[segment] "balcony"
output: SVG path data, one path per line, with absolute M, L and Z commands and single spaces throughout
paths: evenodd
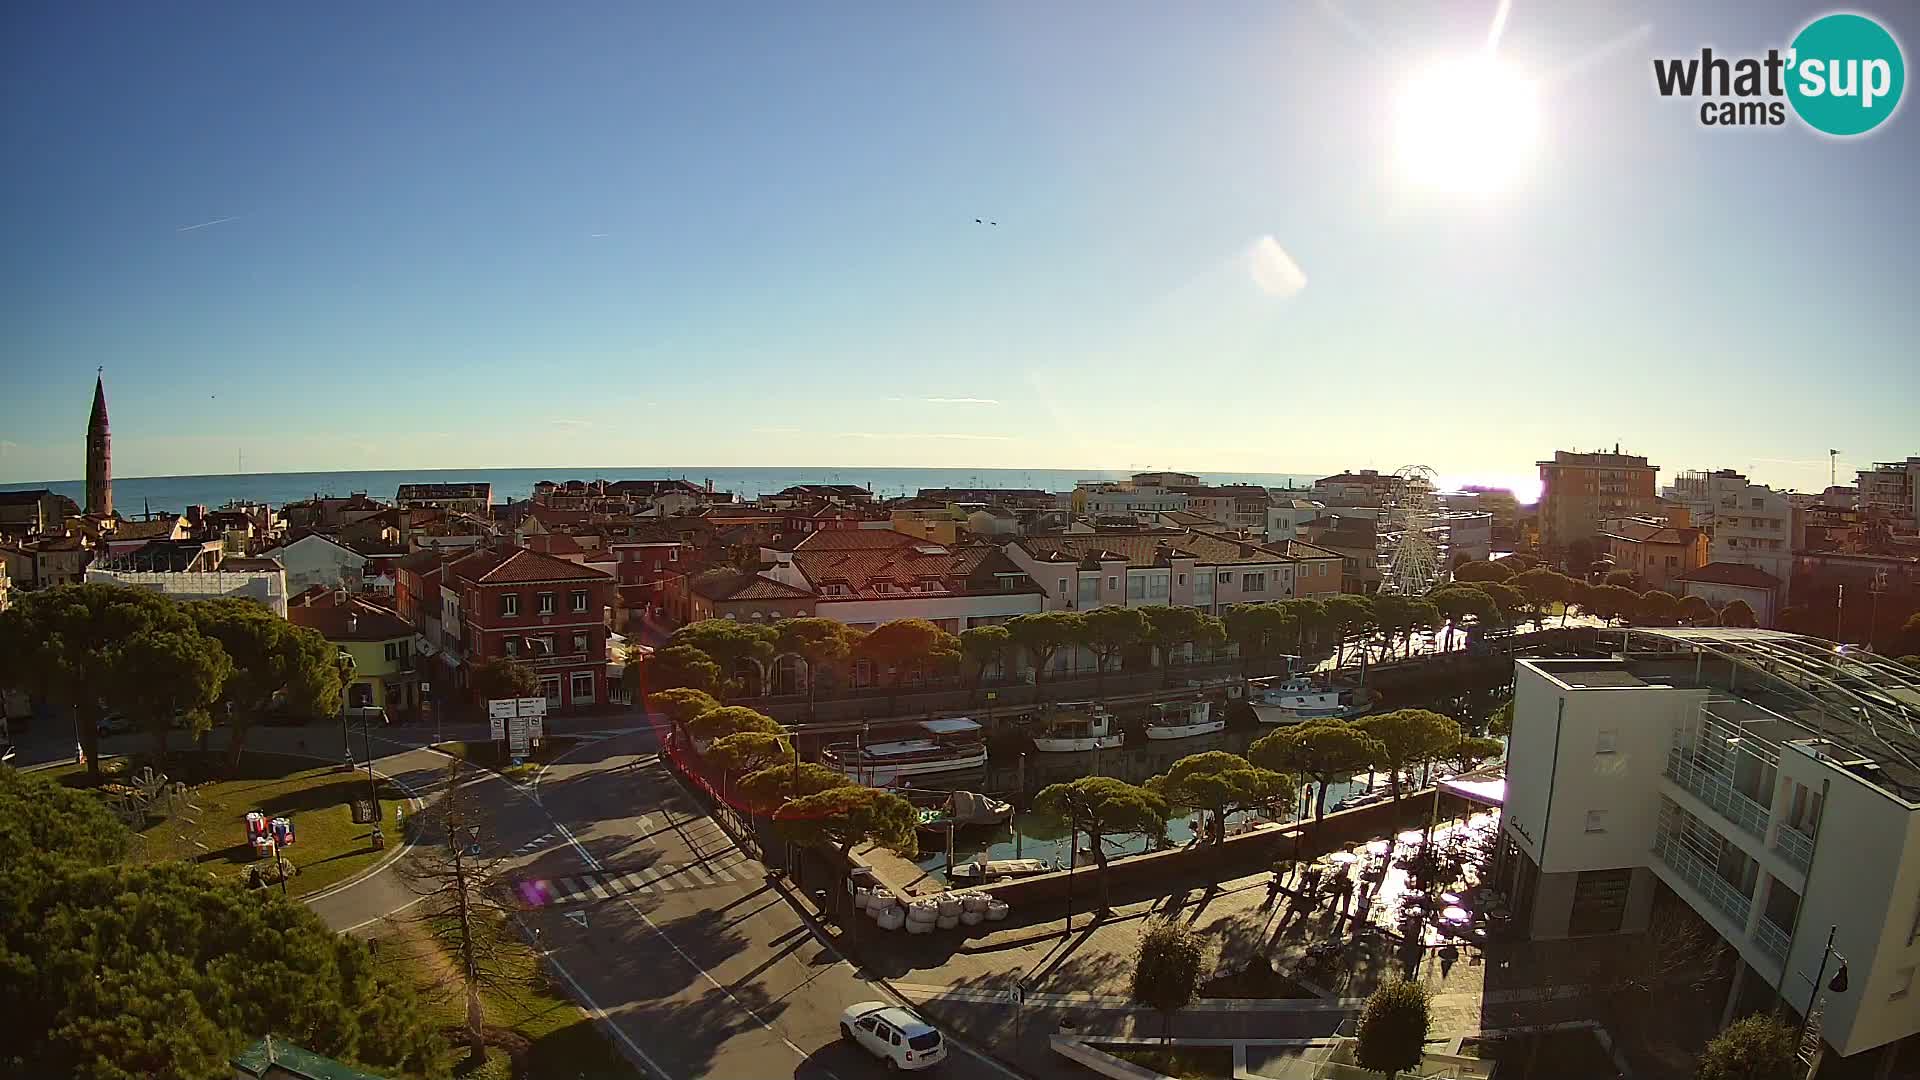
M 1810 873 L 1814 842 L 1812 837 L 1790 826 L 1782 825 L 1777 831 L 1773 845 L 1774 851 L 1803 874 Z
M 1711 866 L 1689 851 L 1674 837 L 1662 831 L 1655 837 L 1654 854 L 1737 926 L 1745 927 L 1752 901 L 1717 874 Z
M 1768 918 L 1764 916 L 1757 921 L 1753 940 L 1774 962 L 1784 968 L 1790 942 L 1788 932 L 1779 928 Z
M 1768 809 L 1736 789 L 1729 778 L 1721 773 L 1700 767 L 1677 750 L 1670 750 L 1665 773 L 1674 783 L 1697 797 L 1724 817 L 1756 839 L 1764 841 L 1769 817 Z

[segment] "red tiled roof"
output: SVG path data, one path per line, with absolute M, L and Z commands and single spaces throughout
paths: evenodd
M 815 533 L 793 550 L 794 564 L 818 590 L 830 584 L 843 587 L 841 594 L 866 598 L 901 595 L 953 595 L 999 590 L 995 575 L 1021 572 L 999 549 L 987 544 L 942 545 L 887 530 L 850 530 L 843 534 Z M 852 535 L 861 537 L 858 541 L 839 543 Z M 1038 591 L 1038 586 L 1031 586 L 1024 591 Z
M 563 533 L 530 536 L 526 539 L 528 548 L 537 552 L 560 556 L 584 554 L 586 550 L 570 535 Z
M 1028 552 L 1044 561 L 1079 562 L 1091 556 L 1122 558 L 1132 567 L 1154 567 L 1162 556 L 1195 558 L 1202 565 L 1260 564 L 1289 561 L 1285 550 L 1255 541 L 1246 541 L 1199 531 L 1148 530 L 1136 533 L 1106 533 L 1083 536 L 1031 537 L 1017 542 Z
M 492 550 L 475 552 L 449 564 L 452 575 L 476 584 L 492 585 L 557 581 L 607 581 L 610 575 L 561 558 L 523 548 L 513 548 L 499 551 Z
M 1658 526 L 1639 522 L 1627 522 L 1616 531 L 1602 534 L 1636 543 L 1647 543 L 1685 545 L 1694 543 L 1702 531 L 1693 527 Z
M 391 610 L 371 603 L 359 597 L 349 597 L 342 603 L 332 591 L 321 589 L 316 593 L 314 589 L 302 594 L 289 606 L 288 619 L 292 624 L 316 630 L 330 641 L 381 641 L 410 636 L 415 632 L 413 625 Z
M 730 577 L 696 582 L 692 591 L 711 600 L 727 601 L 812 599 L 813 594 L 807 590 L 757 575 L 741 574 Z
M 1695 582 L 1765 589 L 1777 588 L 1781 583 L 1777 577 L 1757 567 L 1727 562 L 1712 562 L 1679 576 L 1678 581 Z

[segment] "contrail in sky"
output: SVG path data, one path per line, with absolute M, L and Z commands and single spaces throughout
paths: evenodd
M 196 224 L 176 228 L 177 234 L 201 229 L 220 224 L 238 220 L 238 215 L 223 217 Z

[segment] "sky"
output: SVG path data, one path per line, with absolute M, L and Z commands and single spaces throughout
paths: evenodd
M 1307 472 L 1427 464 L 1448 478 L 1525 479 L 1552 450 L 1623 446 L 1667 470 L 1735 467 L 1776 485 L 1818 490 L 1835 447 L 1842 467 L 1919 453 L 1920 118 L 1911 102 L 1869 137 L 1833 141 L 1802 127 L 1706 128 L 1694 104 L 1655 93 L 1651 58 L 1780 48 L 1825 6 L 1805 3 L 1513 2 L 1492 35 L 1499 2 L 1067 3 L 592 5 L 5 5 L 0 26 L 0 483 L 80 477 L 94 369 L 106 368 L 117 475 L 263 471 L 641 463 L 723 466 L 942 466 Z M 1408 170 L 1401 117 L 1409 83 L 1436 60 L 1490 55 L 1535 89 L 1537 138 L 1501 183 L 1453 190 Z M 1883 1 L 1878 14 L 1916 59 L 1920 11 Z

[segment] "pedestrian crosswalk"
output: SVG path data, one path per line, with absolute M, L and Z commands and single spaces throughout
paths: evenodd
M 658 894 L 750 882 L 760 874 L 746 859 L 735 854 L 699 862 L 674 865 L 656 865 L 642 870 L 627 872 L 613 870 L 523 882 L 522 889 L 530 901 L 540 904 L 568 904 L 604 901 L 627 895 Z

